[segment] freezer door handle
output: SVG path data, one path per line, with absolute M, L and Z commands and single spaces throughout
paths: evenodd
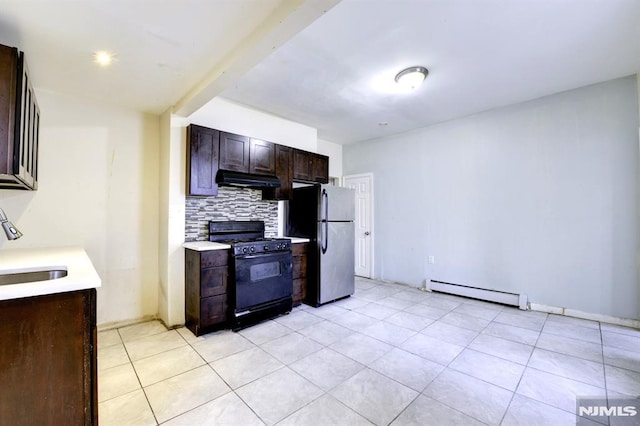
M 326 254 L 328 247 L 328 195 L 325 189 L 323 189 L 322 192 L 321 204 L 324 204 L 324 214 L 322 218 L 321 217 L 322 225 L 321 246 L 322 254 Z

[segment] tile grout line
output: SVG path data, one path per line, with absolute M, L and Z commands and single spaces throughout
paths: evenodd
M 137 370 L 136 370 L 126 345 L 120 333 L 120 329 L 117 329 L 124 348 L 130 363 L 131 367 L 135 374 L 146 401 L 149 408 L 154 418 L 156 425 L 160 424 L 159 423 L 158 418 L 156 413 L 142 384 L 139 376 Z
M 545 319 L 536 339 L 536 341 L 533 346 L 523 370 L 513 392 L 507 408 L 504 413 L 499 424 L 502 424 L 511 406 L 519 388 L 527 368 L 529 368 L 529 364 L 536 348 L 541 335 L 542 335 L 542 331 L 548 319 L 548 315 L 549 314 L 545 315 Z

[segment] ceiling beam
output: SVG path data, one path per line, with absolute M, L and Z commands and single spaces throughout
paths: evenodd
M 223 91 L 258 63 L 341 1 L 342 0 L 283 0 L 270 16 L 248 36 L 233 49 L 212 69 L 208 72 L 204 79 L 183 96 L 173 107 L 173 113 L 182 116 L 189 116 Z

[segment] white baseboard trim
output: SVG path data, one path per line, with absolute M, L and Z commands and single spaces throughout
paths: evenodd
M 560 315 L 577 318 L 591 320 L 609 324 L 617 325 L 639 329 L 640 329 L 640 320 L 622 318 L 606 315 L 593 313 L 567 308 L 556 307 L 540 304 L 530 303 L 529 306 L 532 311 L 537 311 Z
M 451 294 L 487 301 L 516 306 L 523 310 L 527 310 L 528 299 L 525 294 L 520 294 L 512 293 L 496 290 L 481 288 L 432 280 L 426 280 L 426 291 L 433 291 Z

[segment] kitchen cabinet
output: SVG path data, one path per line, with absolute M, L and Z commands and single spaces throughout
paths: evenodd
M 293 179 L 300 181 L 311 181 L 313 172 L 313 162 L 312 153 L 298 149 L 294 149 L 293 158 Z
M 292 276 L 293 274 L 293 306 L 299 306 L 306 296 L 307 280 L 307 270 L 308 272 L 307 264 L 309 247 L 309 243 L 297 243 L 292 245 L 293 269 Z
M 221 169 L 249 173 L 250 142 L 250 138 L 248 137 L 225 132 L 220 132 L 220 153 L 219 168 Z
M 225 132 L 220 132 L 220 152 L 219 169 L 256 174 L 271 175 L 275 175 L 275 148 L 273 143 Z
M 216 177 L 219 170 L 223 170 L 262 175 L 277 176 L 281 184 L 280 188 L 263 188 L 263 200 L 289 200 L 292 195 L 293 182 L 314 183 L 329 183 L 328 157 L 323 155 L 281 145 L 270 142 L 192 124 L 188 128 L 187 139 L 188 143 L 187 154 L 187 195 L 214 196 L 219 192 Z
M 268 200 L 290 200 L 293 194 L 292 190 L 293 172 L 293 148 L 275 144 L 275 174 L 278 178 L 281 184 L 280 188 L 275 188 L 263 189 L 263 199 Z
M 297 149 L 295 149 L 293 156 L 293 181 L 316 183 L 329 183 L 328 161 L 328 157 L 323 155 Z
M 187 195 L 206 196 L 215 196 L 218 192 L 218 186 L 215 181 L 218 168 L 219 154 L 219 141 L 220 131 L 191 124 L 187 129 Z
M 185 298 L 186 326 L 197 336 L 205 333 L 223 328 L 227 325 L 228 297 L 227 293 L 229 256 L 229 250 L 224 249 L 218 250 L 200 251 L 185 249 Z
M 268 175 L 276 175 L 275 144 L 269 142 L 256 139 L 251 139 L 250 144 L 249 167 L 249 173 Z
M 98 420 L 97 387 L 97 372 L 96 289 L 81 290 L 0 301 L 0 400 L 0 425 L 32 425 L 37 424 L 60 425 L 96 425 Z
M 312 165 L 312 180 L 315 182 L 325 184 L 329 182 L 328 157 L 320 154 L 313 154 Z
M 11 189 L 24 189 L 33 190 L 37 189 L 38 151 L 40 116 L 40 111 L 35 97 L 26 62 L 23 53 L 12 47 L 0 45 L 0 188 Z

